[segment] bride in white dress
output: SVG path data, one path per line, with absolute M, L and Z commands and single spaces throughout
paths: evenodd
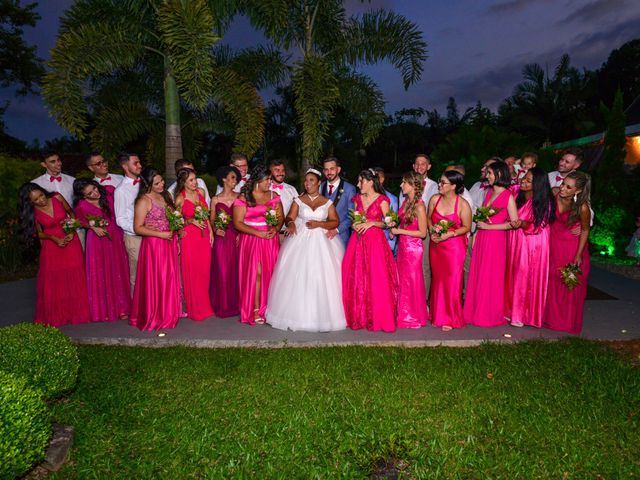
M 321 195 L 319 189 L 321 177 L 320 172 L 314 169 L 309 169 L 306 174 L 304 184 L 305 192 L 295 199 L 285 220 L 287 228 L 287 237 L 282 244 L 269 289 L 268 305 L 265 316 L 267 322 L 274 328 L 285 330 L 316 332 L 324 332 L 346 329 L 346 322 L 342 300 L 341 265 L 345 247 L 337 236 L 330 240 L 326 235 L 327 231 L 336 228 L 339 223 L 339 217 L 332 201 Z

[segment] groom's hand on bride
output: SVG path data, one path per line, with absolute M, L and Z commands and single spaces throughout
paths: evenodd
M 287 227 L 286 230 L 286 235 L 289 236 L 295 235 L 297 232 L 296 226 L 294 222 L 290 222 Z
M 326 233 L 327 238 L 331 240 L 332 239 L 338 235 L 338 230 L 336 229 L 330 229 L 332 230 L 328 230 Z

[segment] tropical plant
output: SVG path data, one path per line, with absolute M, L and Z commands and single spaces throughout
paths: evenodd
M 302 132 L 302 169 L 319 160 L 336 108 L 342 108 L 360 123 L 363 145 L 371 143 L 382 129 L 385 120 L 383 95 L 377 85 L 367 76 L 355 70 L 357 66 L 387 60 L 400 71 L 405 89 L 420 79 L 426 54 L 426 45 L 421 33 L 414 23 L 402 16 L 383 9 L 350 16 L 346 13 L 344 0 L 246 0 L 244 10 L 252 24 L 261 31 L 278 46 L 286 50 L 293 49 L 292 80 L 295 113 Z
M 235 132 L 235 148 L 251 156 L 261 144 L 264 130 L 264 107 L 255 87 L 247 76 L 238 73 L 237 65 L 247 65 L 228 54 L 216 54 L 213 48 L 223 34 L 236 10 L 232 1 L 180 0 L 77 0 L 61 19 L 61 30 L 51 54 L 50 67 L 43 84 L 43 92 L 46 103 L 59 124 L 80 138 L 90 135 L 92 144 L 106 152 L 113 152 L 141 137 L 146 138 L 146 149 L 150 157 L 164 157 L 167 175 L 172 176 L 174 160 L 182 157 L 193 159 L 199 146 L 198 135 L 202 131 L 232 128 Z M 260 73 L 259 80 L 264 82 L 273 78 Z

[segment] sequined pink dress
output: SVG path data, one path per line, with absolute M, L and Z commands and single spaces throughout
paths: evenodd
M 86 237 L 86 268 L 87 284 L 92 321 L 112 321 L 119 320 L 122 315 L 129 315 L 131 302 L 128 259 L 123 238 L 123 233 L 116 223 L 112 188 L 106 192 L 110 212 L 109 216 L 100 208 L 83 199 L 79 201 L 75 209 L 76 216 L 83 226 L 89 226 L 89 217 L 101 217 L 108 222 L 106 229 L 109 236 L 100 237 L 88 227 Z
M 138 261 L 137 274 L 129 323 L 141 330 L 154 330 L 166 328 L 174 328 L 177 324 L 182 309 L 180 293 L 180 285 L 177 240 L 175 234 L 172 239 L 168 240 L 158 237 L 146 236 L 142 238 Z M 163 207 L 151 201 L 152 205 L 144 221 L 145 225 L 152 227 L 160 231 L 169 231 L 169 224 Z
M 398 242 L 396 262 L 398 272 L 399 284 L 397 315 L 397 328 L 419 328 L 426 325 L 429 315 L 424 284 L 424 278 L 422 266 L 424 250 L 422 238 L 405 235 L 398 235 Z M 419 229 L 417 216 L 408 225 L 406 222 L 404 208 L 406 199 L 399 210 L 400 224 L 399 228 L 414 231 Z M 420 198 L 417 203 L 424 204 Z
M 398 291 L 398 273 L 391 249 L 381 228 L 372 227 L 362 234 L 352 233 L 342 262 L 343 302 L 348 327 L 354 329 L 366 328 L 373 331 L 393 332 L 396 327 L 395 322 Z M 382 194 L 365 211 L 360 194 L 353 197 L 356 211 L 364 212 L 368 221 L 382 221 L 381 202 L 390 200 Z
M 239 272 L 240 322 L 254 325 L 254 313 L 256 297 L 256 280 L 258 268 L 261 267 L 260 302 L 257 314 L 264 318 L 267 306 L 269 288 L 279 252 L 280 246 L 278 234 L 268 239 L 249 234 L 239 233 L 239 259 L 238 266 Z M 268 207 L 276 209 L 281 198 L 276 196 L 264 204 L 257 204 L 252 207 L 246 206 L 246 202 L 239 198 L 235 200 L 234 207 L 246 207 L 244 223 L 253 228 L 264 231 L 269 230 L 264 217 Z
M 460 236 L 452 237 L 440 243 L 430 242 L 429 252 L 432 275 L 430 302 L 432 322 L 434 326 L 442 327 L 447 326 L 454 328 L 460 328 L 465 325 L 462 306 L 462 293 L 464 277 L 464 264 L 468 242 L 466 234 Z M 458 213 L 458 203 L 461 196 L 457 195 L 453 213 L 445 216 L 438 211 L 438 205 L 442 197 L 438 198 L 431 216 L 432 224 L 445 220 L 454 222 L 452 230 L 458 229 L 463 225 Z

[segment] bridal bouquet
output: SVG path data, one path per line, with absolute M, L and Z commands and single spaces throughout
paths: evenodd
M 430 234 L 434 234 L 440 237 L 449 231 L 455 224 L 455 222 L 447 220 L 441 220 L 433 225 L 430 230 Z
M 100 216 L 86 215 L 87 222 L 89 227 L 92 227 L 105 229 L 105 235 L 110 241 L 112 236 L 106 231 L 106 227 L 110 224 L 107 220 Z
M 214 226 L 219 229 L 223 231 L 227 231 L 226 230 L 231 221 L 231 217 L 223 210 L 218 210 L 214 219 Z
M 61 221 L 61 225 L 64 232 L 66 234 L 74 233 L 77 229 L 81 227 L 80 223 L 79 222 L 76 218 L 72 217 L 67 217 Z
M 385 216 L 383 220 L 386 227 L 388 228 L 392 228 L 396 227 L 400 225 L 400 219 L 398 213 L 390 209 L 388 213 Z
M 185 225 L 184 217 L 182 215 L 180 211 L 172 209 L 168 206 L 167 206 L 165 211 L 166 217 L 169 223 L 169 229 L 173 232 L 183 229 Z
M 497 208 L 489 206 L 482 206 L 477 208 L 476 212 L 473 216 L 473 221 L 477 223 L 480 222 L 485 222 L 491 217 L 495 215 L 500 212 L 503 208 Z
M 275 209 L 271 208 L 266 210 L 265 215 L 265 221 L 268 226 L 277 226 L 278 224 L 278 219 L 277 212 Z
M 198 203 L 195 208 L 194 219 L 200 222 L 204 225 L 206 225 L 206 222 L 209 218 L 210 212 L 206 204 Z M 204 228 L 201 229 L 202 236 L 204 236 Z
M 580 284 L 578 276 L 582 274 L 581 268 L 575 264 L 570 263 L 559 269 L 562 281 L 569 290 L 573 289 Z

